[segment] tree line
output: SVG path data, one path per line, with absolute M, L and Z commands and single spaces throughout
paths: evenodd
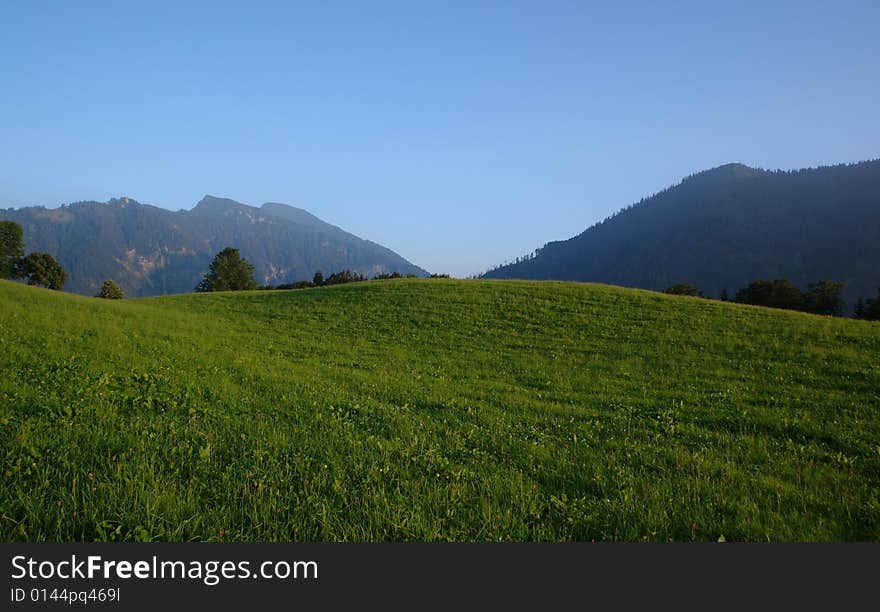
M 840 295 L 845 283 L 829 280 L 822 280 L 808 284 L 807 290 L 803 291 L 786 279 L 754 280 L 747 286 L 736 291 L 734 302 L 745 304 L 800 311 L 816 314 L 842 317 L 844 310 L 845 302 Z M 859 298 L 856 303 L 854 318 L 866 320 L 880 320 L 880 287 L 875 298 Z M 682 283 L 667 288 L 664 292 L 668 294 L 705 297 L 702 291 L 690 284 Z M 726 289 L 722 289 L 719 299 L 723 301 L 730 301 Z
M 254 265 L 240 255 L 239 250 L 231 247 L 226 247 L 215 256 L 209 267 L 209 271 L 195 289 L 196 292 L 251 290 L 284 290 L 328 286 L 373 280 L 404 278 L 416 278 L 415 274 L 402 275 L 400 272 L 382 273 L 370 278 L 347 269 L 334 273 L 325 278 L 322 271 L 316 271 L 312 280 L 276 285 L 259 285 L 254 276 Z M 450 278 L 445 274 L 431 274 L 430 278 Z

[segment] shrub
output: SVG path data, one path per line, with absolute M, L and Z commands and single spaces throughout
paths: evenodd
M 109 279 L 104 281 L 99 292 L 94 296 L 105 299 L 124 299 L 124 293 L 120 287 L 112 280 Z
M 702 296 L 702 292 L 695 287 L 689 284 L 682 283 L 674 285 L 666 289 L 664 293 L 673 295 L 698 296 Z

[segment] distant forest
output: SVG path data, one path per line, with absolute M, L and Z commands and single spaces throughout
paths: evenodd
M 735 301 L 744 304 L 799 311 L 820 315 L 841 316 L 845 313 L 845 302 L 840 295 L 844 284 L 829 280 L 823 280 L 808 284 L 807 290 L 803 291 L 785 279 L 755 280 L 735 293 Z M 880 317 L 880 287 L 875 298 L 858 298 L 852 316 L 857 319 L 879 321 Z M 684 282 L 665 289 L 666 294 L 706 298 L 712 298 L 697 288 Z M 718 298 L 722 301 L 731 301 L 727 291 L 723 289 Z
M 734 163 L 689 176 L 680 183 L 617 212 L 569 240 L 548 243 L 544 247 L 484 273 L 483 278 L 553 279 L 595 282 L 659 290 L 681 283 L 698 287 L 708 296 L 733 295 L 741 288 L 758 279 L 785 279 L 800 288 L 824 278 L 843 283 L 842 294 L 847 312 L 854 312 L 858 299 L 875 296 L 880 279 L 880 160 L 857 163 L 792 171 L 766 171 Z

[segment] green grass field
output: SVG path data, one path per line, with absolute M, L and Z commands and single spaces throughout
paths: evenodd
M 880 325 L 604 286 L 550 282 L 394 280 L 295 291 L 195 294 L 117 301 L 81 297 L 0 281 L 0 440 L 3 460 L 0 487 L 0 539 L 40 541 L 136 540 L 140 541 L 669 540 L 880 540 Z

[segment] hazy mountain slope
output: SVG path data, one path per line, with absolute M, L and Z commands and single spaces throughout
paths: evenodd
M 257 208 L 226 199 L 206 196 L 191 210 L 174 212 L 137 202 L 128 198 L 114 199 L 106 203 L 80 202 L 54 209 L 35 207 L 0 211 L 0 217 L 22 224 L 26 250 L 52 253 L 69 273 L 65 290 L 91 295 L 96 292 L 102 281 L 109 278 L 116 280 L 129 296 L 139 296 L 192 291 L 216 253 L 227 245 L 238 248 L 243 256 L 254 264 L 258 283 L 276 284 L 311 278 L 315 271 L 322 270 L 326 275 L 347 268 L 366 275 L 395 271 L 423 275 L 427 273 L 387 248 L 357 237 L 323 221 L 303 210 L 276 203 Z
M 850 309 L 857 298 L 876 295 L 880 278 L 880 160 L 861 163 L 787 172 L 758 170 L 734 163 L 688 177 L 677 185 L 628 208 L 568 240 L 549 243 L 525 261 L 495 268 L 484 275 L 488 278 L 555 279 L 599 282 L 659 290 L 680 282 L 691 283 L 714 297 L 725 287 L 732 297 L 737 289 L 758 278 L 787 278 L 804 289 L 807 283 L 825 278 L 846 282 L 844 294 Z

